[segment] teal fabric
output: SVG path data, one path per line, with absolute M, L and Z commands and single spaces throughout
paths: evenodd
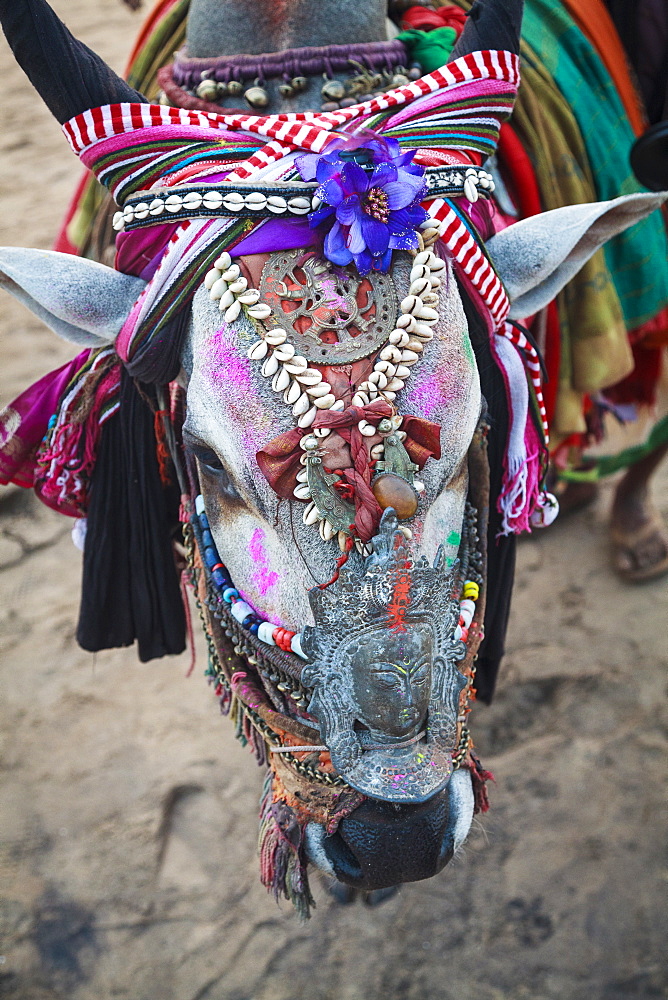
M 583 137 L 599 198 L 605 201 L 621 195 L 645 190 L 634 178 L 629 163 L 629 153 L 635 138 L 616 89 L 596 51 L 558 0 L 526 0 L 522 36 L 534 50 L 571 107 Z M 668 242 L 662 215 L 657 212 L 607 243 L 605 247 L 606 261 L 619 296 L 627 328 L 632 331 L 657 314 L 668 302 Z

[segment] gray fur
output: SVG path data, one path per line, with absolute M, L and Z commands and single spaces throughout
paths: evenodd
M 273 52 L 297 47 L 377 41 L 386 39 L 386 0 L 367 0 L 363 4 L 356 0 L 210 0 L 192 0 L 189 12 L 186 38 L 188 54 L 194 57 L 206 57 Z
M 0 286 L 12 294 L 61 337 L 83 347 L 97 347 L 113 343 L 129 312 L 145 285 L 144 281 L 89 260 L 64 253 L 16 247 L 0 247 Z
M 508 227 L 488 241 L 487 248 L 508 292 L 512 305 L 509 317 L 517 319 L 533 315 L 548 304 L 605 242 L 659 208 L 668 197 L 668 192 L 654 194 L 632 194 L 606 202 L 567 206 L 534 216 Z

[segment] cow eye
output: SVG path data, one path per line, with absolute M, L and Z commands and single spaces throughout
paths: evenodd
M 184 444 L 194 455 L 203 472 L 215 478 L 217 491 L 223 496 L 230 500 L 241 501 L 241 497 L 235 486 L 227 469 L 216 452 L 199 440 L 184 432 Z

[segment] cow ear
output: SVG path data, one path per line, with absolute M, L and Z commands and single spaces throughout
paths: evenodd
M 567 283 L 606 241 L 642 219 L 660 206 L 668 197 L 668 191 L 659 193 L 627 195 L 611 201 L 568 206 L 540 214 L 514 224 L 491 238 L 486 245 L 493 263 L 507 290 L 511 303 L 510 318 L 520 319 L 534 314 L 548 304 Z
M 0 285 L 16 297 L 60 336 L 80 346 L 95 347 L 113 343 L 132 307 L 145 285 L 142 279 L 121 273 L 101 264 L 66 253 L 14 247 L 0 248 Z

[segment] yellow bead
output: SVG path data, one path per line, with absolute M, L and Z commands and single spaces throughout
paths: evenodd
M 477 600 L 479 596 L 479 586 L 476 582 L 472 581 L 465 581 L 463 589 L 463 596 L 468 599 Z

